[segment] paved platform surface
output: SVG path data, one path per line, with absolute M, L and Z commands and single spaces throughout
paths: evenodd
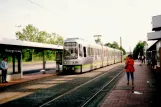
M 140 63 L 136 61 L 134 67 L 135 65 L 134 79 L 135 77 L 134 84 L 134 88 L 132 88 L 132 86 L 131 81 L 129 86 L 127 85 L 126 74 L 125 72 L 124 74 L 116 85 L 113 89 L 110 94 L 108 94 L 103 102 L 102 101 L 101 107 L 161 107 L 161 105 L 155 106 L 156 88 L 156 82 L 154 74 L 146 64 L 144 64 L 141 66 L 139 65 Z
M 56 75 L 56 71 L 54 70 L 48 70 L 50 71 L 46 71 L 46 74 L 42 74 L 41 72 L 29 74 L 23 75 L 23 78 L 16 80 L 10 81 L 7 83 L 0 83 L 0 88 L 3 87 L 5 87 L 17 84 L 25 82 L 34 80 L 47 77 Z

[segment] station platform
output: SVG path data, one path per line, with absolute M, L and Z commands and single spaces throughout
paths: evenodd
M 142 64 L 140 67 L 140 62 L 136 61 L 135 62 L 135 66 L 134 64 L 135 69 L 134 76 L 134 88 L 132 88 L 132 83 L 130 82 L 129 86 L 127 85 L 126 74 L 125 72 L 119 81 L 110 93 L 105 98 L 103 102 L 102 102 L 100 107 L 161 107 L 161 104 L 158 103 L 160 94 L 158 94 L 156 84 L 156 79 L 154 71 L 151 70 L 147 64 Z
M 44 74 L 41 72 L 34 73 L 28 74 L 23 75 L 23 78 L 16 80 L 10 81 L 7 83 L 0 83 L 0 88 L 9 86 L 22 83 L 25 82 L 26 82 L 39 79 L 47 77 L 56 75 L 56 70 L 49 70 L 44 73 L 46 74 Z

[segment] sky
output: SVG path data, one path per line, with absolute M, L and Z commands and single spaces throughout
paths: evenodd
M 101 39 L 102 39 L 103 43 L 108 43 L 108 42 L 112 43 L 114 41 L 120 43 L 120 36 L 122 39 L 122 46 L 127 52 L 132 51 L 138 42 L 139 41 L 147 41 L 147 33 L 152 31 L 152 16 L 161 15 L 161 5 L 160 7 L 161 1 L 159 0 L 0 0 L 0 38 L 5 38 L 16 39 L 15 32 L 17 31 L 21 31 L 26 25 L 31 24 L 40 30 L 44 30 L 49 33 L 55 32 L 60 35 L 64 38 L 79 37 L 89 41 L 94 41 L 94 35 L 102 35 Z M 151 44 L 151 40 L 147 43 Z

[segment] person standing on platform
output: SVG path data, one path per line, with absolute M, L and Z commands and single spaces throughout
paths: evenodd
M 2 77 L 2 83 L 8 83 L 6 80 L 7 75 L 7 71 L 8 67 L 7 58 L 5 56 L 3 60 L 1 63 Z
M 135 72 L 134 65 L 134 58 L 133 60 L 132 55 L 128 55 L 128 58 L 126 59 L 126 63 L 125 67 L 127 76 L 127 85 L 129 85 L 129 84 L 130 76 L 132 81 L 132 86 L 134 86 L 134 70 Z
M 142 64 L 145 64 L 145 57 L 146 56 L 142 55 Z
M 143 60 L 144 65 L 146 61 L 146 59 L 145 54 L 143 57 L 144 57 Z

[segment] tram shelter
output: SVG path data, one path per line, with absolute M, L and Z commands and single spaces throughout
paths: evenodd
M 5 39 L 0 39 L 0 47 L 1 47 L 0 51 L 0 55 L 3 56 L 7 57 L 8 56 L 12 56 L 12 72 L 9 74 L 7 74 L 7 81 L 10 81 L 19 79 L 23 78 L 22 61 L 22 49 L 28 48 L 31 49 L 37 49 L 42 52 L 43 52 L 43 56 L 42 61 L 43 62 L 42 69 L 45 70 L 45 66 L 46 62 L 45 59 L 44 50 L 51 50 L 56 51 L 56 65 L 59 71 L 59 65 L 63 64 L 62 63 L 62 54 L 63 46 L 48 44 L 32 42 L 16 40 L 14 39 L 9 39 L 3 38 Z M 15 60 L 17 60 L 17 69 L 15 69 Z

